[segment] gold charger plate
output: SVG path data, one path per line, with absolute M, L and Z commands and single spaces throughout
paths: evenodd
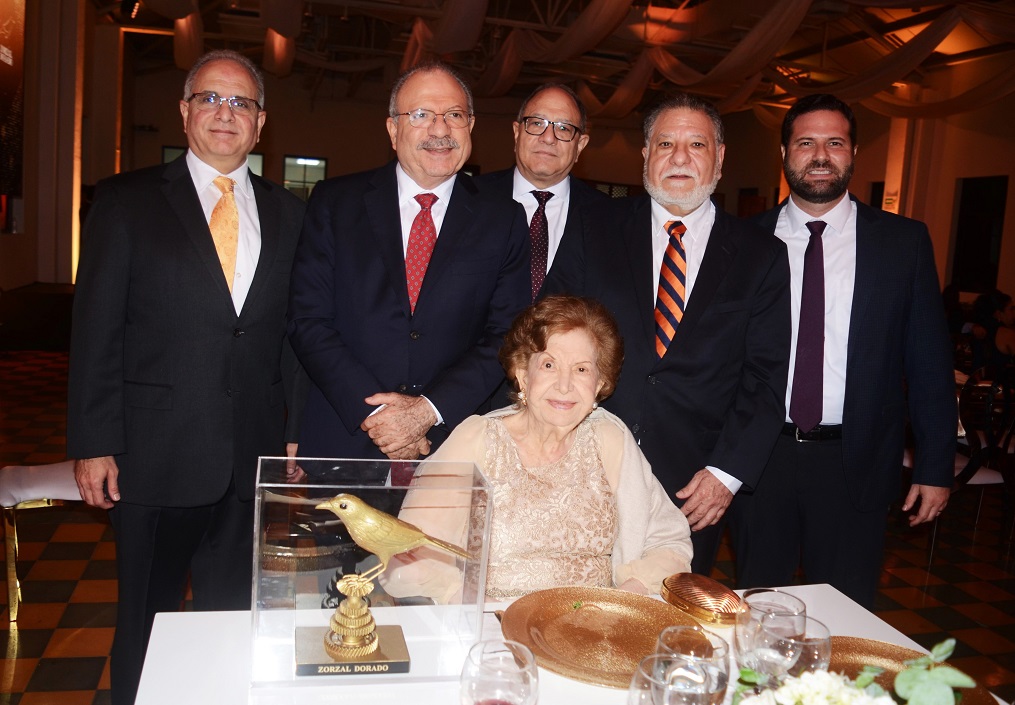
M 886 642 L 846 636 L 831 636 L 832 652 L 828 670 L 844 674 L 854 679 L 865 665 L 878 666 L 886 671 L 875 679 L 886 690 L 891 691 L 896 674 L 905 669 L 905 661 L 925 655 L 919 652 Z M 978 685 L 970 689 L 959 689 L 962 695 L 962 705 L 996 705 L 995 698 L 982 686 Z
M 561 587 L 535 592 L 518 599 L 504 611 L 501 627 L 505 638 L 525 644 L 533 651 L 539 666 L 565 677 L 588 683 L 626 689 L 639 661 L 654 650 L 656 640 L 661 630 L 670 625 L 695 625 L 695 621 L 670 604 L 641 595 L 614 589 L 590 587 Z

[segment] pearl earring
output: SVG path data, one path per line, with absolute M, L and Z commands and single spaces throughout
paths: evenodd
M 592 410 L 594 411 L 599 407 L 598 402 L 593 402 L 592 406 Z
M 527 406 L 527 401 L 525 392 L 522 389 L 518 394 L 518 402 L 523 406 Z

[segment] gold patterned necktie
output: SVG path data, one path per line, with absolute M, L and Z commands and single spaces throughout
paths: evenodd
M 219 176 L 214 179 L 214 183 L 222 194 L 212 213 L 209 225 L 219 259 L 230 293 L 232 292 L 237 250 L 239 230 L 239 216 L 234 194 L 235 181 L 225 176 Z

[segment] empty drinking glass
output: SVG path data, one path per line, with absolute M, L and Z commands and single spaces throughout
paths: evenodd
M 530 649 L 521 643 L 505 640 L 490 640 L 476 643 L 469 651 L 460 678 L 460 705 L 535 705 L 538 697 L 538 671 L 534 657 Z
M 721 637 L 705 630 L 696 624 L 692 626 L 671 626 L 664 629 L 659 635 L 656 646 L 656 653 L 687 657 L 700 664 L 707 676 L 706 692 L 712 705 L 720 705 L 724 699 L 729 679 L 730 664 L 728 643 Z
M 767 614 L 784 614 L 798 617 L 800 630 L 803 631 L 803 619 L 806 615 L 806 607 L 803 601 L 787 592 L 772 588 L 759 588 L 746 591 L 742 597 L 740 607 L 738 611 L 734 633 L 734 653 L 739 667 L 759 671 L 754 655 L 755 642 L 760 634 L 762 617 Z

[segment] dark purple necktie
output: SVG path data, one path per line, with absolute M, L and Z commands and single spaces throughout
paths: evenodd
M 823 358 L 825 307 L 823 247 L 821 237 L 826 225 L 825 221 L 810 221 L 806 225 L 811 235 L 805 252 L 796 354 L 790 406 L 790 417 L 802 432 L 808 432 L 822 421 L 823 384 Z
M 548 223 L 545 211 L 546 202 L 555 195 L 551 192 L 533 190 L 531 192 L 538 202 L 538 206 L 532 218 L 530 225 L 531 251 L 531 289 L 532 301 L 534 302 L 543 284 L 547 270 L 548 254 Z

